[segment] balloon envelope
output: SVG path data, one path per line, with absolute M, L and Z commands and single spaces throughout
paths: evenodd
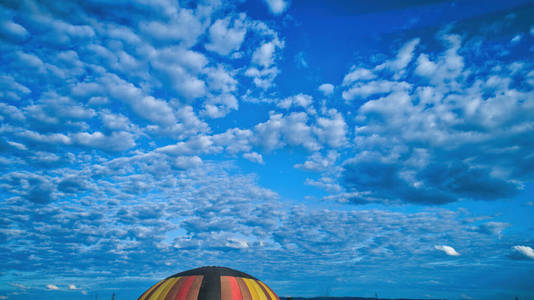
M 203 267 L 175 274 L 157 283 L 142 294 L 137 300 L 243 300 L 279 300 L 278 296 L 264 283 L 248 274 L 228 268 L 222 267 L 213 267 Z

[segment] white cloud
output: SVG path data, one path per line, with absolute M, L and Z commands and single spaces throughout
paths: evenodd
M 69 290 L 78 290 L 81 289 L 77 287 L 73 284 L 69 284 L 68 286 Z
M 0 33 L 3 33 L 8 36 L 18 40 L 22 40 L 28 37 L 29 34 L 27 30 L 21 25 L 10 20 L 5 20 L 1 22 L 0 23 Z
M 312 179 L 308 178 L 305 180 L 305 184 L 308 185 L 323 189 L 324 190 L 331 193 L 339 193 L 342 189 L 342 187 L 337 183 L 337 179 L 335 178 L 326 177 L 322 177 L 317 180 Z
M 231 73 L 226 70 L 223 66 L 219 65 L 218 64 L 217 68 L 207 68 L 207 77 L 208 77 L 207 81 L 209 89 L 213 92 L 217 92 L 226 93 L 232 92 L 236 90 L 238 81 L 233 78 Z
M 161 124 L 170 125 L 176 122 L 176 119 L 173 112 L 172 108 L 164 101 L 150 96 L 144 97 L 130 102 L 130 103 L 134 111 L 140 116 L 146 119 L 155 123 Z
M 517 34 L 519 35 L 515 35 L 511 40 L 511 43 L 514 44 L 516 44 L 520 42 L 523 36 L 522 34 Z
M 252 63 L 256 64 L 263 67 L 267 68 L 273 64 L 275 59 L 275 50 L 283 48 L 284 44 L 276 38 L 271 41 L 265 42 L 258 48 L 254 52 L 252 56 Z
M 510 224 L 502 222 L 488 222 L 478 226 L 477 230 L 482 233 L 497 235 L 500 239 L 502 237 L 502 233 L 506 228 L 510 226 Z
M 385 94 L 397 91 L 408 90 L 411 88 L 411 84 L 403 81 L 399 82 L 397 81 L 379 80 L 374 81 L 366 82 L 359 82 L 355 83 L 352 87 L 342 93 L 342 98 L 348 101 L 355 99 L 357 97 L 366 98 L 372 95 L 379 94 Z
M 264 163 L 262 155 L 255 152 L 252 152 L 248 153 L 244 153 L 242 157 L 252 162 L 255 162 L 263 165 Z
M 203 72 L 203 69 L 207 62 L 207 60 L 202 54 L 195 52 L 178 48 L 168 48 L 158 52 L 158 55 L 153 59 L 151 63 L 155 70 L 162 74 L 162 79 L 169 83 L 171 88 L 180 95 L 190 99 L 197 98 L 206 95 L 206 85 L 204 81 L 198 77 L 198 73 Z
M 257 143 L 269 150 L 275 149 L 283 146 L 287 144 L 293 146 L 302 146 L 310 150 L 318 150 L 320 146 L 315 139 L 313 135 L 312 128 L 307 124 L 308 118 L 307 114 L 303 112 L 294 112 L 287 116 L 280 114 L 271 113 L 269 120 L 266 122 L 258 124 L 254 127 L 255 135 Z
M 339 155 L 335 150 L 330 150 L 324 157 L 318 152 L 314 153 L 310 156 L 307 159 L 303 164 L 298 164 L 294 165 L 295 168 L 304 170 L 309 171 L 319 172 L 324 171 L 332 167 L 335 163 Z
M 200 16 L 195 15 L 195 12 L 189 9 L 182 8 L 175 12 L 171 16 L 170 21 L 166 22 L 154 21 L 144 21 L 140 23 L 139 27 L 146 36 L 157 41 L 165 43 L 170 43 L 181 42 L 187 47 L 191 47 L 196 44 L 200 35 L 204 33 L 207 24 L 203 23 Z
M 413 53 L 415 49 L 415 47 L 419 44 L 420 40 L 418 37 L 409 41 L 402 46 L 397 55 L 396 58 L 376 67 L 377 71 L 384 68 L 390 69 L 394 71 L 401 71 L 409 64 L 413 57 Z M 399 72 L 395 75 L 400 74 Z
M 204 105 L 204 109 L 202 113 L 212 118 L 220 118 L 226 116 L 230 111 L 238 109 L 238 100 L 231 94 L 221 94 L 223 95 L 214 96 L 210 97 L 206 100 Z
M 525 259 L 534 260 L 534 249 L 528 246 L 517 245 L 512 247 L 512 257 L 518 259 Z
M 437 68 L 437 64 L 429 60 L 429 59 L 428 55 L 424 54 L 420 54 L 417 60 L 417 66 L 415 70 L 415 73 L 421 76 L 429 77 L 429 76 L 435 72 Z
M 318 92 L 319 91 L 325 96 L 329 96 L 333 94 L 334 89 L 334 85 L 327 83 L 323 83 L 325 84 L 321 84 L 318 88 Z
M 319 141 L 331 147 L 336 148 L 341 147 L 346 144 L 346 136 L 347 126 L 344 120 L 343 115 L 334 109 L 331 109 L 327 112 L 328 116 L 322 117 L 317 118 L 316 123 L 313 129 L 314 133 L 318 136 Z
M 202 165 L 202 160 L 200 157 L 196 156 L 177 156 L 174 161 L 174 167 L 175 167 L 179 169 L 187 169 L 197 167 L 201 165 Z
M 114 114 L 107 110 L 105 110 L 100 112 L 100 117 L 104 126 L 108 129 L 115 130 L 125 130 L 129 128 L 129 127 L 134 124 L 125 116 L 121 114 Z
M 370 80 L 376 78 L 376 76 L 371 70 L 364 68 L 353 66 L 350 72 L 346 75 L 345 76 L 343 80 L 343 85 L 348 85 L 356 81 L 365 80 Z
M 192 137 L 185 142 L 178 142 L 177 144 L 171 145 L 166 146 L 158 148 L 154 151 L 161 152 L 168 154 L 176 156 L 181 155 L 190 155 L 215 152 L 219 149 L 214 148 L 213 141 L 212 137 L 208 136 L 200 135 Z
M 25 86 L 17 82 L 12 76 L 6 75 L 0 75 L 0 97 L 9 99 L 10 100 L 20 100 L 22 97 L 32 92 Z
M 429 81 L 435 84 L 442 84 L 446 79 L 451 85 L 450 81 L 459 77 L 462 73 L 464 66 L 464 58 L 458 54 L 461 44 L 461 40 L 460 36 L 451 34 L 441 35 L 440 38 L 444 44 L 448 47 L 444 53 L 438 57 L 436 61 L 431 61 L 427 54 L 421 54 L 417 60 L 417 66 L 415 70 L 415 74 L 428 78 Z
M 298 67 L 304 68 L 308 68 L 309 66 L 309 65 L 304 56 L 304 52 L 300 51 L 295 55 L 294 60 L 296 63 Z
M 27 147 L 23 144 L 11 141 L 7 141 L 8 144 L 17 149 L 23 151 L 27 150 Z
M 453 248 L 449 246 L 443 245 L 435 245 L 434 248 L 443 252 L 447 255 L 450 256 L 459 256 L 460 254 Z
M 235 154 L 241 152 L 248 152 L 252 149 L 251 142 L 253 135 L 252 131 L 248 129 L 243 130 L 238 128 L 232 128 L 234 129 L 229 129 L 223 133 L 214 135 L 213 134 L 212 138 L 214 145 L 220 147 L 224 147 L 227 152 L 231 154 Z
M 59 287 L 55 286 L 57 285 L 51 284 L 47 284 L 46 287 L 48 290 L 59 290 Z
M 69 145 L 73 142 L 70 137 L 63 134 L 58 133 L 52 134 L 40 134 L 40 133 L 28 130 L 24 130 L 16 133 L 19 136 L 28 139 L 32 141 L 47 144 Z
M 278 15 L 282 13 L 288 8 L 289 4 L 288 2 L 289 0 L 286 1 L 282 0 L 264 0 L 267 5 L 269 9 L 274 15 Z
M 80 132 L 73 135 L 73 139 L 77 144 L 88 147 L 93 148 L 109 151 L 123 151 L 131 148 L 136 145 L 134 137 L 131 133 L 123 131 L 112 132 L 110 136 L 98 131 L 92 133 L 86 132 Z
M 312 102 L 312 97 L 301 93 L 301 94 L 286 98 L 280 101 L 277 105 L 277 106 L 285 109 L 289 109 L 291 107 L 301 107 L 305 108 L 309 106 Z
M 204 46 L 207 50 L 215 52 L 221 55 L 227 55 L 234 51 L 239 50 L 240 47 L 245 37 L 247 30 L 245 22 L 245 14 L 240 14 L 238 18 L 234 19 L 232 23 L 230 17 L 218 20 L 210 27 L 209 32 L 210 42 Z
M 245 75 L 253 78 L 253 82 L 258 88 L 266 89 L 270 88 L 273 84 L 274 79 L 275 79 L 279 72 L 278 68 L 275 67 L 259 69 L 254 67 L 252 67 L 246 70 Z

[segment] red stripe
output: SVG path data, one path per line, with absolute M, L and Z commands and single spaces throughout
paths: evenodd
M 242 296 L 240 288 L 235 278 L 235 277 L 230 276 L 226 277 L 228 278 L 230 285 L 232 293 L 232 300 L 242 300 Z
M 188 276 L 184 278 L 186 280 L 181 287 L 175 299 L 176 300 L 186 300 L 186 298 L 188 294 L 192 284 L 196 276 Z

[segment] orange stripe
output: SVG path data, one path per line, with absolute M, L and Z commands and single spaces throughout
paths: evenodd
M 256 281 L 256 282 L 261 289 L 265 296 L 266 296 L 267 300 L 273 300 L 270 294 L 266 289 L 261 281 L 257 280 Z
M 228 280 L 229 281 L 232 294 L 232 300 L 243 300 L 239 285 L 238 284 L 235 277 L 230 277 L 229 275 Z
M 185 282 L 182 285 L 175 299 L 176 300 L 186 300 L 186 295 L 187 297 L 190 288 L 195 278 L 195 276 L 186 276 L 188 277 L 184 277 Z
M 252 297 L 247 285 L 246 284 L 243 279 L 244 278 L 239 277 L 235 277 L 236 281 L 238 284 L 242 295 L 242 299 L 245 300 L 252 300 Z
M 195 278 L 192 284 L 188 294 L 186 300 L 197 300 L 201 285 L 203 278 L 204 277 L 200 275 L 198 276 L 194 276 Z
M 230 283 L 228 277 L 229 276 L 220 276 L 221 292 L 221 300 L 233 300 L 232 297 L 232 293 Z
M 185 281 L 183 277 L 177 277 L 176 281 L 174 285 L 166 296 L 165 299 L 166 300 L 175 300 L 178 293 L 181 287 Z

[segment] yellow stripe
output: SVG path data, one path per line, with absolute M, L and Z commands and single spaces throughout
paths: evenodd
M 267 299 L 260 287 L 258 285 L 255 280 L 244 278 L 245 281 L 248 287 L 251 292 L 252 300 L 267 300 Z
M 261 281 L 257 281 L 258 283 L 262 285 L 265 290 L 269 295 L 272 300 L 276 300 L 278 298 L 272 293 L 274 292 L 271 292 L 270 288 L 269 288 Z
M 148 295 L 149 295 L 152 290 L 158 286 L 159 282 L 159 281 L 151 287 L 145 292 L 139 300 L 146 300 Z
M 249 291 L 251 295 L 252 300 L 259 300 L 259 298 L 251 280 L 247 278 L 243 278 L 243 280 L 247 286 Z
M 176 282 L 176 278 L 169 278 L 161 285 L 158 288 L 151 296 L 150 299 L 155 299 L 153 300 L 160 299 L 164 299 L 165 296 L 169 290 L 174 284 Z

